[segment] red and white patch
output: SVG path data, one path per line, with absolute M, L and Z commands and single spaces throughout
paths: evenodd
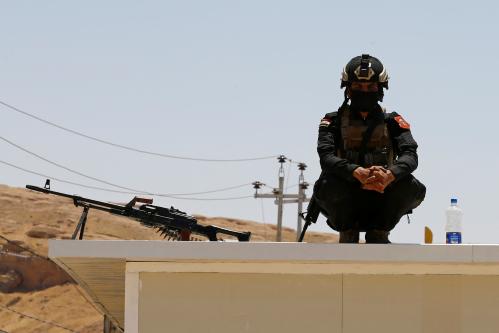
M 323 118 L 320 123 L 320 127 L 328 127 L 330 125 L 331 121 L 329 118 Z
M 410 129 L 410 124 L 406 121 L 404 120 L 402 116 L 397 116 L 393 119 L 395 119 L 401 128 L 406 129 Z

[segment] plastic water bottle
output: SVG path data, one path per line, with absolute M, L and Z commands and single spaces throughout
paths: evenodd
M 450 207 L 446 208 L 446 223 L 445 227 L 446 235 L 446 244 L 462 244 L 462 224 L 463 214 L 462 209 L 457 206 L 457 199 L 452 198 Z

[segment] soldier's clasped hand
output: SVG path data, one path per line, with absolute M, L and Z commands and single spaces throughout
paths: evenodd
M 360 181 L 362 185 L 362 189 L 368 190 L 372 190 L 380 193 L 384 193 L 385 188 L 392 182 L 396 179 L 391 172 L 383 167 L 379 166 L 372 166 L 369 168 L 364 168 L 360 167 L 354 170 L 353 176 Z
M 364 184 L 368 182 L 374 181 L 374 178 L 370 169 L 359 167 L 355 169 L 353 173 L 353 177 L 357 179 L 361 184 Z

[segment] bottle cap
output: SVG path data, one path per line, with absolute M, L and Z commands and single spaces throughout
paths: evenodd
M 451 198 L 451 204 L 457 204 L 457 198 Z

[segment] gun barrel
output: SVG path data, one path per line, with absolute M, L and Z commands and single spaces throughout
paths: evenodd
M 26 188 L 32 190 L 48 194 L 52 194 L 61 196 L 69 198 L 73 198 L 75 196 L 64 193 L 58 192 L 32 185 L 26 185 Z
M 73 195 L 55 191 L 31 185 L 26 185 L 26 188 L 32 190 L 48 194 L 51 194 L 68 198 L 73 199 L 75 206 L 83 206 L 89 204 L 93 204 L 92 208 L 104 210 L 110 209 L 123 210 L 125 207 L 121 205 L 104 202 L 83 197 L 77 195 Z

